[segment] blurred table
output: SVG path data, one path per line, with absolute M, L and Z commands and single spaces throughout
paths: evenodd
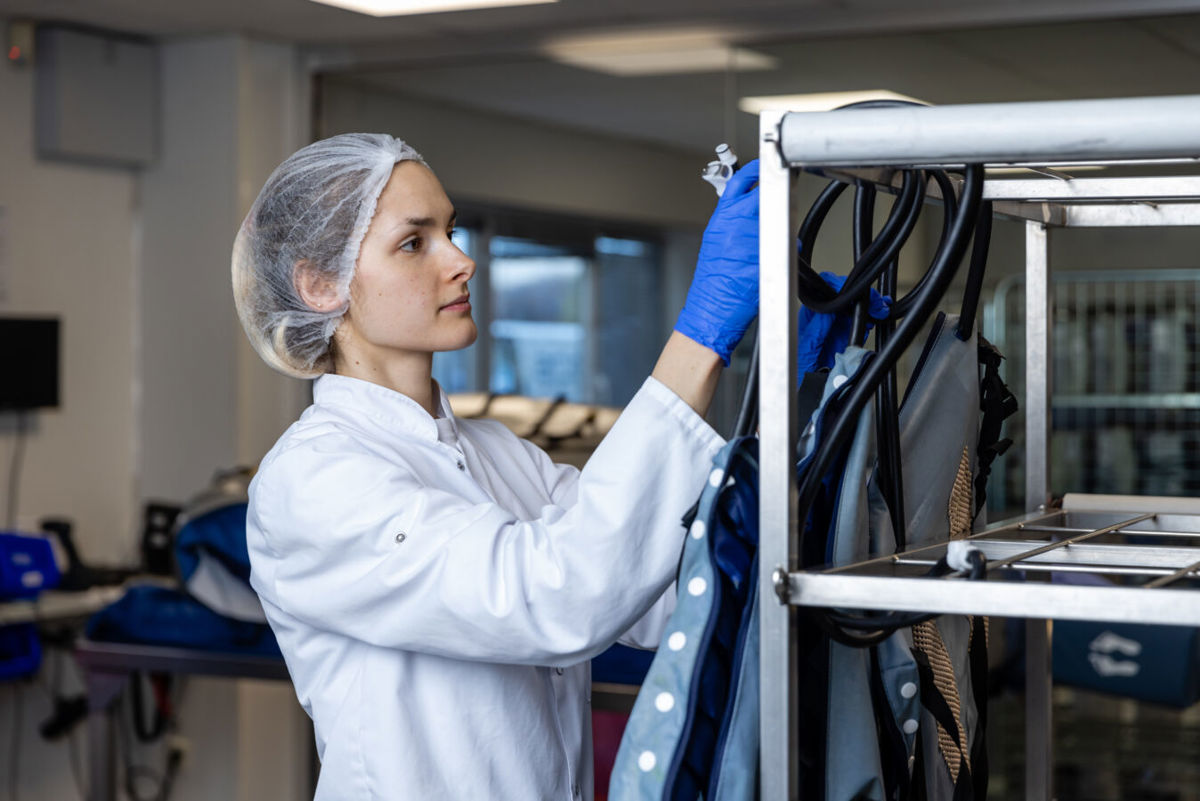
M 181 648 L 93 641 L 82 639 L 76 644 L 75 655 L 84 674 L 88 699 L 89 801 L 113 801 L 117 798 L 114 742 L 115 706 L 133 674 L 140 672 L 157 672 L 237 678 L 290 680 L 284 661 L 278 658 L 232 654 Z

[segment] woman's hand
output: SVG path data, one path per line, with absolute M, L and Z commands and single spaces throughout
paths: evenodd
M 758 313 L 759 261 L 759 198 L 758 187 L 759 165 L 756 159 L 744 166 L 730 178 L 704 233 L 697 265 L 685 304 L 674 327 L 676 331 L 715 352 L 727 367 L 730 355 Z

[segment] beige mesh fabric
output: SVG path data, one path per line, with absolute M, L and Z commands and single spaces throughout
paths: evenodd
M 964 447 L 950 496 L 948 508 L 949 526 L 949 539 L 959 539 L 970 535 L 973 506 L 972 490 L 973 486 L 970 460 L 968 448 Z
M 946 701 L 951 711 L 956 725 L 965 745 L 966 731 L 962 723 L 961 705 L 951 660 L 935 620 L 930 620 L 913 626 L 913 643 L 928 659 L 933 673 L 935 686 Z M 937 729 L 939 749 L 946 763 L 953 781 L 957 783 L 961 764 L 970 772 L 969 754 L 960 749 L 949 732 L 939 723 Z

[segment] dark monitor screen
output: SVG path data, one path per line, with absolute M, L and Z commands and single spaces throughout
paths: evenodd
M 60 332 L 59 320 L 55 318 L 0 318 L 0 340 L 5 354 L 4 365 L 0 370 L 0 410 L 27 409 L 58 406 L 60 402 L 59 374 Z

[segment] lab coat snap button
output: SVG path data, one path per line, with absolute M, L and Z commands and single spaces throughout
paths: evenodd
M 457 468 L 461 471 L 465 471 L 465 464 L 462 460 L 458 460 L 456 464 Z
M 406 535 L 404 532 L 400 532 L 395 535 L 395 543 L 402 543 L 406 540 Z

